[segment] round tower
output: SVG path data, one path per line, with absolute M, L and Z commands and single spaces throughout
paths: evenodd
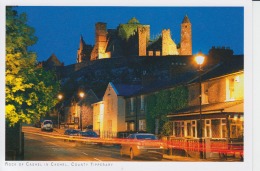
M 180 51 L 180 55 L 192 55 L 192 25 L 187 15 L 186 15 L 183 20 L 181 26 L 181 34 Z

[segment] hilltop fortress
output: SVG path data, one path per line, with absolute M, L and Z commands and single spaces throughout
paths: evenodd
M 125 24 L 121 24 L 115 29 L 107 29 L 106 23 L 97 22 L 95 26 L 95 45 L 87 45 L 81 35 L 80 40 L 79 47 L 75 58 L 77 62 L 66 66 L 53 54 L 45 61 L 40 62 L 39 65 L 46 69 L 53 70 L 56 72 L 57 78 L 61 80 L 62 87 L 62 91 L 67 93 L 69 98 L 73 93 L 77 92 L 79 87 L 85 89 L 92 89 L 101 98 L 109 82 L 121 84 L 140 84 L 144 85 L 155 84 L 161 84 L 167 82 L 172 82 L 179 81 L 196 74 L 197 66 L 194 61 L 194 57 L 192 53 L 192 26 L 187 14 L 181 24 L 180 41 L 177 45 L 173 40 L 169 29 L 162 31 L 160 36 L 153 40 L 150 37 L 150 25 L 142 25 L 135 17 Z M 225 60 L 235 57 L 234 59 L 242 57 L 241 55 L 234 57 L 232 49 L 223 47 L 213 47 L 210 50 L 204 62 L 208 64 L 204 67 L 206 69 Z
M 170 29 L 166 29 L 162 30 L 161 35 L 154 40 L 150 40 L 150 25 L 144 25 L 139 22 L 135 17 L 131 19 L 125 24 L 121 24 L 115 29 L 107 29 L 107 24 L 102 22 L 96 23 L 95 28 L 95 44 L 94 46 L 86 44 L 81 35 L 80 40 L 80 44 L 79 48 L 77 52 L 77 63 L 79 63 L 97 60 L 97 59 L 112 58 L 142 56 L 157 56 L 180 55 L 192 55 L 192 26 L 190 20 L 186 14 L 181 24 L 181 41 L 178 45 L 172 40 L 171 36 Z

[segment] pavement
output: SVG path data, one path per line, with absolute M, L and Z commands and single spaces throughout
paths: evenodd
M 225 159 L 221 159 L 217 157 L 215 158 L 202 159 L 189 157 L 181 156 L 174 155 L 170 155 L 164 154 L 163 157 L 163 159 L 175 161 L 197 162 L 244 162 L 238 157 L 228 157 Z

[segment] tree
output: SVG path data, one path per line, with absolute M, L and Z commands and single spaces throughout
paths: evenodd
M 37 39 L 34 35 L 34 29 L 26 24 L 27 20 L 27 17 L 25 13 L 19 15 L 13 7 L 7 7 L 6 10 L 6 70 L 5 74 L 6 78 L 6 87 L 5 91 L 6 95 L 6 119 L 9 125 L 14 125 L 19 122 L 23 122 L 30 123 L 36 119 L 38 119 L 53 107 L 57 102 L 56 96 L 58 93 L 60 85 L 54 73 L 50 71 L 46 71 L 42 68 L 37 66 L 36 54 L 28 50 L 28 47 L 36 43 Z

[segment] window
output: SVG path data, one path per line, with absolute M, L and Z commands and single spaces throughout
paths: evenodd
M 174 132 L 173 132 L 176 137 L 184 137 L 184 122 L 182 121 L 176 121 L 178 122 L 174 122 Z
M 205 136 L 206 138 L 210 138 L 211 136 L 211 120 L 207 119 L 205 121 Z
M 226 101 L 233 101 L 234 99 L 234 86 L 235 80 L 232 76 L 232 78 L 227 78 L 226 81 Z
M 139 130 L 142 131 L 146 131 L 146 121 L 144 120 L 139 120 Z
M 141 105 L 140 110 L 144 110 L 144 95 L 141 95 L 141 103 L 140 107 Z
M 196 120 L 191 121 L 192 125 L 191 123 L 192 129 L 192 131 L 191 129 L 192 133 L 192 137 L 195 137 L 193 138 L 197 137 L 197 133 L 196 129 L 197 131 L 196 127 L 197 123 L 196 125 Z
M 155 119 L 155 134 L 158 134 L 159 132 L 159 119 Z
M 212 119 L 211 122 L 212 136 L 212 138 L 221 138 L 220 125 L 220 119 Z
M 186 136 L 189 137 L 191 136 L 191 125 L 190 121 L 187 121 L 186 124 Z
M 186 121 L 186 135 L 184 136 L 191 137 L 196 137 L 197 136 L 196 125 L 196 121 L 194 120 L 190 120 L 192 121 Z
M 127 131 L 134 131 L 135 130 L 135 126 L 134 122 L 127 122 Z
M 221 119 L 221 138 L 226 138 L 227 136 L 227 130 L 226 119 Z
M 134 110 L 134 99 L 133 96 L 130 100 L 130 109 L 132 113 Z
M 241 119 L 244 117 L 241 118 L 241 115 L 239 119 L 237 115 L 236 115 L 230 119 L 230 138 L 243 138 L 244 131 L 244 127 L 243 125 L 244 121 L 243 120 L 245 119 Z
M 208 100 L 208 83 L 206 82 L 207 83 L 202 83 L 201 92 L 202 90 L 202 104 L 208 104 L 209 103 Z

